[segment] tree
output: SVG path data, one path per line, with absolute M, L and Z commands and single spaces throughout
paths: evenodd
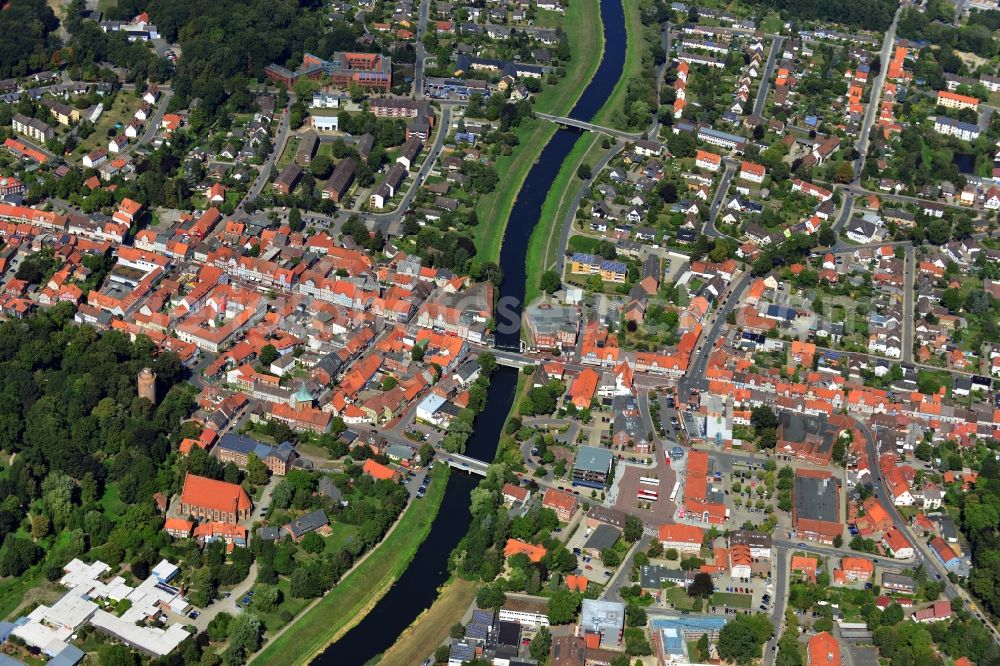
M 490 608 L 496 611 L 500 609 L 506 601 L 506 595 L 504 594 L 502 586 L 495 584 L 482 586 L 477 592 L 476 603 L 479 608 Z
M 229 635 L 230 645 L 244 655 L 251 655 L 260 649 L 263 632 L 263 624 L 255 614 L 245 612 L 235 617 L 229 625 Z
M 601 553 L 601 560 L 604 565 L 608 567 L 617 567 L 621 562 L 621 555 L 613 548 L 609 547 L 602 550 Z
M 592 176 L 592 170 L 589 164 L 585 163 L 581 163 L 577 170 L 577 177 L 583 180 L 589 180 Z
M 291 230 L 295 232 L 301 231 L 304 227 L 301 215 L 301 213 L 297 207 L 293 207 L 289 212 L 288 219 L 288 223 Z
M 626 519 L 623 531 L 623 536 L 626 541 L 633 543 L 642 537 L 644 527 L 641 519 L 636 516 L 629 515 Z
M 246 468 L 247 479 L 251 484 L 259 486 L 267 484 L 269 471 L 266 465 L 256 454 L 251 452 L 248 456 Z
M 753 409 L 751 413 L 751 424 L 754 429 L 760 431 L 760 430 L 777 428 L 779 421 L 777 416 L 773 409 L 762 405 Z
M 638 627 L 629 627 L 624 630 L 625 652 L 630 656 L 646 656 L 652 654 L 652 650 L 644 631 Z
M 843 543 L 843 537 L 841 534 L 837 534 L 833 540 L 833 544 L 834 548 L 838 548 L 842 547 Z
M 688 588 L 688 595 L 692 597 L 708 598 L 715 592 L 714 583 L 709 573 L 699 572 L 695 576 L 692 582 Z
M 636 627 L 640 627 L 645 625 L 647 621 L 647 614 L 644 607 L 639 604 L 631 601 L 626 608 L 626 619 L 628 626 Z
M 707 661 L 710 655 L 710 641 L 707 633 L 703 633 L 697 642 L 696 646 L 698 651 L 697 659 L 699 662 L 703 662 Z
M 127 646 L 119 644 L 103 644 L 99 651 L 99 661 L 101 666 L 135 666 L 139 663 L 137 655 L 130 650 Z
M 280 602 L 280 592 L 277 585 L 265 584 L 257 584 L 254 589 L 255 593 L 251 603 L 253 609 L 263 614 L 273 613 Z
M 332 163 L 329 155 L 325 154 L 319 154 L 312 158 L 309 166 L 310 170 L 315 177 L 319 179 L 326 179 L 330 174 L 332 167 Z
M 259 356 L 259 360 L 261 364 L 266 370 L 279 356 L 277 349 L 271 344 L 266 344 L 261 349 Z
M 560 625 L 572 623 L 575 619 L 580 607 L 581 601 L 581 596 L 564 588 L 559 588 L 550 596 L 548 617 L 551 624 L 556 625 Z
M 314 531 L 309 533 L 302 539 L 301 544 L 302 548 L 307 552 L 315 554 L 322 552 L 325 547 L 325 543 L 322 537 L 316 532 Z
M 744 665 L 748 665 L 762 656 L 762 647 L 773 633 L 773 626 L 768 618 L 760 613 L 750 615 L 738 615 L 727 623 L 720 631 L 717 646 L 719 655 L 722 659 Z
M 540 288 L 549 295 L 553 294 L 561 288 L 561 278 L 559 273 L 553 270 L 548 270 L 543 273 L 540 279 Z
M 544 660 L 549 654 L 551 647 L 551 635 L 548 627 L 542 626 L 531 641 L 529 648 L 530 656 L 539 661 Z

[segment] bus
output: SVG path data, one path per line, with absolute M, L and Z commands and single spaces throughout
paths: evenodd
M 648 485 L 653 486 L 659 486 L 660 482 L 658 478 L 652 477 L 641 476 L 639 480 L 640 484 Z
M 671 502 L 675 501 L 679 491 L 680 483 L 678 480 L 674 485 L 669 498 Z
M 644 489 L 640 489 L 637 494 L 637 499 L 644 501 L 658 501 L 658 493 L 654 491 Z

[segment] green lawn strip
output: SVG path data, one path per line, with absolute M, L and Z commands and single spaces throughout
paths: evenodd
M 566 212 L 563 208 L 571 202 L 580 183 L 574 176 L 581 162 L 588 158 L 591 149 L 597 142 L 597 133 L 589 133 L 579 139 L 562 165 L 543 205 L 540 219 L 532 234 L 526 256 L 526 281 L 525 302 L 530 303 L 540 294 L 538 286 L 541 275 L 562 249 L 554 236 L 560 236 Z M 629 77 L 641 75 L 642 55 L 645 44 L 641 34 L 642 24 L 638 3 L 631 0 L 624 0 L 626 35 L 626 56 L 622 74 L 607 101 L 595 115 L 593 122 L 599 125 L 606 125 L 623 103 Z
M 608 99 L 594 117 L 593 122 L 599 125 L 608 125 L 616 112 L 623 107 L 629 80 L 642 75 L 642 54 L 646 47 L 645 41 L 642 36 L 643 27 L 639 4 L 634 0 L 623 0 L 626 34 L 626 48 L 625 59 L 621 75 Z
M 681 587 L 673 587 L 664 591 L 665 598 L 672 603 L 675 608 L 679 610 L 691 610 L 694 604 L 692 598 L 688 596 L 686 590 Z
M 512 156 L 499 158 L 495 165 L 501 185 L 492 193 L 481 197 L 477 205 L 478 223 L 475 240 L 478 262 L 498 261 L 505 228 L 517 196 L 531 168 L 558 128 L 555 124 L 544 121 L 530 121 L 516 131 L 520 144 Z M 566 14 L 565 29 L 573 56 L 567 68 L 567 75 L 558 85 L 545 87 L 534 99 L 534 110 L 563 116 L 571 110 L 596 72 L 603 54 L 604 45 L 598 0 L 588 0 L 581 3 L 571 3 Z
M 597 133 L 588 133 L 577 140 L 556 176 L 542 207 L 539 220 L 532 233 L 526 255 L 526 274 L 525 303 L 529 304 L 540 295 L 539 283 L 541 275 L 547 268 L 551 257 L 557 256 L 561 249 L 558 243 L 567 208 L 574 198 L 577 190 L 583 183 L 576 176 L 577 169 L 597 140 Z
M 710 599 L 710 604 L 718 606 L 726 606 L 730 608 L 738 608 L 747 609 L 751 608 L 752 602 L 752 596 L 750 595 L 725 592 L 715 592 Z
M 298 664 L 307 662 L 350 626 L 361 620 L 376 601 L 407 568 L 419 546 L 428 535 L 442 501 L 447 484 L 448 467 L 439 465 L 434 472 L 434 481 L 423 499 L 414 501 L 407 509 L 394 530 L 373 552 L 325 596 L 294 620 L 293 624 L 253 659 L 254 663 L 267 664 L 273 663 Z

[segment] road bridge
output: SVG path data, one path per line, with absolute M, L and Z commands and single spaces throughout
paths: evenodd
M 464 471 L 484 477 L 487 475 L 489 464 L 478 459 L 460 454 L 452 453 L 439 452 L 437 456 L 439 460 L 447 463 L 450 467 Z
M 566 127 L 570 127 L 586 131 L 591 131 L 601 133 L 616 138 L 633 141 L 645 139 L 644 133 L 640 132 L 627 132 L 610 128 L 571 118 L 536 112 L 534 116 L 560 124 Z

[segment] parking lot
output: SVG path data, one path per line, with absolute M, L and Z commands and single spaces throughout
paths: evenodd
M 565 545 L 577 556 L 580 567 L 579 574 L 585 576 L 589 581 L 604 585 L 608 583 L 614 572 L 614 568 L 605 567 L 598 557 L 592 557 L 582 553 L 583 546 L 592 534 L 592 530 L 581 525 Z
M 676 473 L 671 467 L 661 464 L 654 469 L 647 469 L 631 465 L 623 466 L 618 473 L 620 477 L 615 486 L 616 494 L 614 508 L 639 517 L 649 526 L 656 527 L 667 522 L 672 522 L 676 506 L 669 498 L 676 479 Z M 647 496 L 652 492 L 659 496 L 656 500 L 638 499 L 639 491 L 646 491 Z M 639 482 L 642 477 L 658 479 L 659 485 Z

